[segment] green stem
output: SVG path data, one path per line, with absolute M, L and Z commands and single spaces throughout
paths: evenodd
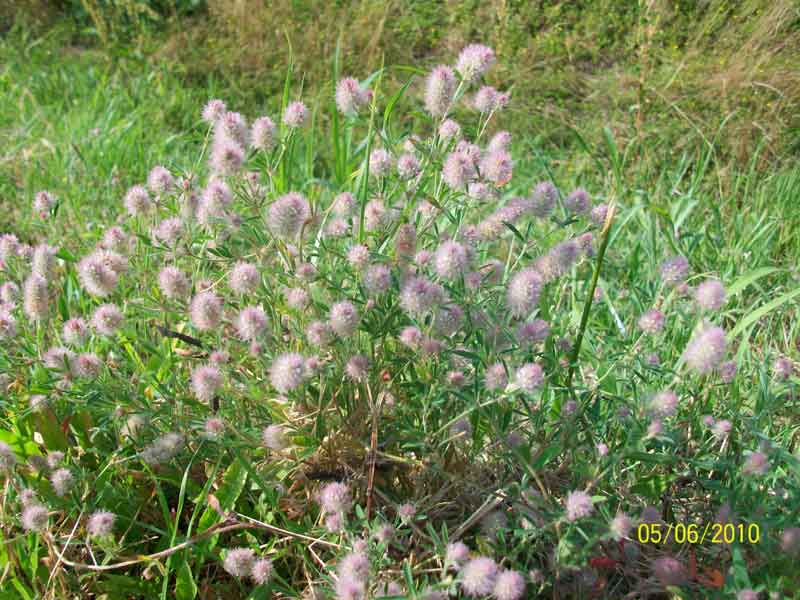
M 571 357 L 570 364 L 567 376 L 567 387 L 571 389 L 574 373 L 576 369 L 579 355 L 585 331 L 586 330 L 597 284 L 610 237 L 611 225 L 614 216 L 615 206 L 613 202 L 609 206 L 605 223 L 602 232 L 602 237 L 595 268 L 589 288 L 580 323 L 575 345 Z

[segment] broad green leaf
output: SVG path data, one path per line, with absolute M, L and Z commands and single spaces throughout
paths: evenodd
M 191 570 L 186 560 L 183 560 L 177 570 L 175 589 L 175 596 L 176 600 L 193 600 L 196 596 L 198 589 Z

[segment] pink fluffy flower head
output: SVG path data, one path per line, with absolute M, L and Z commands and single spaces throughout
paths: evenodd
M 460 586 L 465 595 L 469 597 L 474 597 L 485 596 L 491 594 L 495 586 L 498 573 L 498 569 L 497 565 L 491 558 L 485 557 L 477 557 L 467 562 L 462 568 L 460 572 Z
M 512 570 L 504 570 L 498 574 L 494 585 L 493 596 L 495 600 L 520 600 L 524 597 L 526 586 L 524 576 L 519 572 Z
M 690 367 L 699 374 L 705 374 L 719 366 L 725 356 L 726 348 L 725 332 L 720 327 L 712 326 L 707 326 L 694 334 L 683 353 L 683 358 Z
M 190 304 L 189 310 L 192 323 L 199 331 L 210 331 L 217 328 L 221 321 L 223 309 L 223 299 L 211 291 L 204 291 L 195 295 Z
M 126 209 L 131 216 L 135 216 L 149 212 L 152 208 L 153 204 L 146 189 L 143 186 L 135 185 L 128 190 L 124 199 L 124 205 Z
M 592 498 L 585 491 L 577 490 L 569 493 L 565 501 L 566 509 L 566 514 L 567 520 L 573 522 L 577 520 L 591 515 L 594 510 Z
M 714 279 L 710 279 L 698 285 L 694 293 L 695 301 L 701 309 L 708 311 L 717 311 L 724 305 L 726 298 L 726 292 L 722 283 L 718 280 Z
M 214 397 L 222 385 L 223 379 L 222 374 L 218 367 L 210 364 L 197 366 L 191 373 L 191 384 L 192 390 L 197 399 L 203 402 L 210 402 Z
M 638 327 L 645 333 L 651 335 L 655 335 L 663 329 L 664 321 L 664 316 L 658 309 L 651 309 L 642 314 L 638 321 Z
M 248 548 L 235 548 L 227 552 L 223 562 L 223 568 L 231 575 L 239 579 L 243 579 L 251 576 L 253 567 L 255 563 L 255 555 L 254 551 Z
M 371 152 L 369 160 L 369 167 L 370 177 L 379 178 L 387 176 L 390 172 L 393 166 L 393 160 L 391 155 L 383 148 L 377 148 Z
M 57 249 L 47 244 L 38 244 L 33 250 L 31 265 L 32 272 L 40 275 L 48 280 L 52 279 L 54 268 L 55 270 L 55 256 Z
M 454 151 L 447 155 L 442 170 L 442 177 L 445 183 L 453 190 L 460 190 L 465 188 L 467 184 L 473 181 L 477 174 L 474 162 L 471 158 L 462 152 Z
M 456 69 L 463 79 L 468 82 L 474 82 L 487 72 L 495 62 L 496 58 L 494 50 L 484 45 L 478 44 L 470 44 L 463 49 L 459 55 L 456 64 Z
M 257 268 L 252 264 L 244 262 L 238 262 L 231 271 L 229 278 L 229 284 L 231 289 L 238 295 L 245 295 L 253 293 L 260 283 L 260 275 Z
M 677 285 L 683 283 L 689 271 L 689 264 L 687 259 L 682 256 L 675 256 L 665 260 L 660 267 L 660 271 L 663 282 L 667 285 Z
M 184 273 L 175 267 L 167 266 L 160 271 L 158 278 L 159 288 L 166 298 L 173 299 L 178 299 L 186 297 L 190 290 L 190 282 Z
M 438 275 L 444 279 L 449 280 L 455 279 L 466 272 L 469 265 L 469 255 L 466 247 L 459 243 L 452 240 L 448 240 L 441 244 L 434 255 L 434 266 Z
M 82 286 L 89 294 L 100 297 L 105 297 L 112 293 L 118 282 L 119 278 L 118 274 L 106 263 L 97 252 L 83 258 L 78 264 L 78 276 Z
M 453 140 L 458 140 L 461 134 L 461 127 L 457 122 L 451 119 L 445 119 L 440 126 L 438 130 L 438 134 L 441 140 L 446 144 Z
M 349 488 L 346 484 L 339 482 L 332 482 L 325 485 L 320 491 L 318 497 L 318 501 L 322 512 L 327 514 L 340 513 L 344 514 L 348 512 L 352 505 L 352 497 Z
M 276 146 L 277 140 L 277 128 L 274 122 L 266 115 L 255 120 L 252 125 L 250 137 L 251 147 L 255 149 L 270 152 Z
M 412 179 L 419 174 L 420 168 L 420 164 L 418 159 L 415 155 L 407 153 L 400 156 L 397 162 L 397 172 L 401 179 L 406 180 Z
M 481 161 L 480 166 L 480 170 L 483 177 L 498 187 L 503 186 L 511 180 L 513 172 L 513 162 L 510 154 L 505 149 L 501 149 L 488 153 Z
M 513 315 L 519 318 L 525 318 L 535 309 L 538 304 L 541 293 L 544 283 L 542 276 L 535 270 L 528 268 L 514 275 L 508 285 L 507 294 L 507 303 Z
M 344 338 L 352 336 L 355 332 L 360 322 L 360 317 L 358 312 L 354 305 L 348 301 L 341 301 L 332 306 L 329 314 L 330 324 L 334 332 L 339 336 Z
M 149 189 L 155 194 L 162 194 L 168 192 L 174 187 L 175 183 L 174 178 L 170 171 L 161 165 L 157 165 L 149 172 L 147 181 Z
M 303 226 L 310 218 L 311 214 L 308 202 L 302 194 L 292 192 L 279 197 L 270 207 L 268 213 L 270 230 L 277 236 L 286 240 L 296 238 L 300 233 Z
M 342 79 L 337 83 L 335 95 L 335 99 L 338 110 L 344 115 L 348 116 L 352 116 L 356 114 L 365 106 L 369 103 L 372 97 L 371 91 L 362 87 L 356 78 L 347 77 Z
M 528 363 L 521 366 L 517 371 L 515 377 L 515 383 L 523 392 L 532 393 L 542 386 L 544 379 L 544 372 L 541 366 L 535 363 Z
M 564 205 L 569 212 L 576 215 L 581 215 L 587 213 L 591 207 L 591 201 L 588 192 L 583 188 L 579 187 L 572 191 L 564 200 Z
M 262 440 L 265 446 L 270 449 L 277 452 L 284 450 L 288 444 L 288 440 L 285 428 L 282 426 L 277 424 L 273 424 L 266 427 L 262 432 Z
M 293 101 L 287 105 L 283 115 L 283 121 L 286 126 L 293 128 L 298 128 L 303 126 L 308 120 L 308 110 L 304 103 L 297 101 Z
M 106 336 L 110 336 L 114 335 L 121 325 L 123 320 L 123 315 L 119 307 L 113 304 L 103 304 L 94 311 L 91 322 L 94 329 L 101 335 Z
M 214 124 L 218 120 L 228 111 L 226 105 L 222 100 L 216 99 L 211 99 L 205 106 L 202 112 L 202 116 L 203 120 L 210 124 Z
M 23 305 L 24 311 L 27 317 L 34 321 L 41 321 L 45 319 L 49 310 L 49 294 L 47 280 L 40 275 L 33 273 L 24 281 L 23 292 Z
M 261 337 L 267 329 L 268 323 L 268 319 L 263 309 L 258 306 L 249 306 L 242 309 L 239 313 L 236 319 L 236 326 L 237 332 L 240 338 L 246 341 L 254 341 Z
M 107 537 L 112 533 L 114 523 L 116 519 L 116 515 L 114 513 L 107 511 L 101 510 L 95 512 L 89 517 L 87 525 L 87 531 L 91 537 Z
M 427 77 L 425 89 L 425 106 L 427 111 L 434 117 L 443 117 L 448 111 L 456 90 L 457 85 L 457 81 L 451 68 L 443 65 L 439 65 L 433 69 Z
M 271 384 L 279 393 L 287 393 L 297 388 L 303 383 L 306 373 L 304 357 L 298 353 L 285 353 L 276 357 L 271 366 L 269 374 Z

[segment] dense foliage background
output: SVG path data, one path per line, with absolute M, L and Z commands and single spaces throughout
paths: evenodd
M 17 258 L 5 249 L 1 280 L 23 288 L 18 300 L 7 286 L 0 309 L 0 440 L 15 450 L 13 461 L 0 451 L 0 598 L 167 598 L 360 597 L 337 588 L 363 551 L 369 556 L 372 592 L 426 599 L 426 585 L 466 595 L 468 572 L 494 584 L 497 572 L 452 571 L 446 544 L 458 538 L 526 581 L 526 597 L 793 597 L 800 586 L 794 566 L 800 549 L 798 402 L 800 207 L 800 10 L 791 0 L 402 2 L 39 0 L 0 6 L 0 235 L 14 232 L 22 245 Z M 511 94 L 510 104 L 488 117 L 472 108 L 475 84 L 449 113 L 481 156 L 478 172 L 495 171 L 485 203 L 474 203 L 446 164 L 455 151 L 423 100 L 431 68 L 454 61 L 470 42 L 490 45 L 498 59 L 483 81 Z M 321 356 L 324 376 L 300 387 L 274 375 L 282 352 L 312 353 L 308 327 L 315 321 L 336 323 L 332 305 L 345 299 L 359 307 L 358 333 L 338 335 Z M 266 114 L 279 125 L 274 147 L 243 146 L 246 170 L 230 169 L 217 151 L 233 134 L 200 113 L 213 97 L 252 120 Z M 649 524 L 757 524 L 761 538 L 730 543 L 645 543 L 614 518 Z M 430 279 L 464 313 L 455 333 L 408 308 L 408 274 Z M 91 323 L 86 359 L 61 376 L 46 352 L 65 343 L 67 319 L 81 316 Z M 292 191 L 307 197 L 312 238 L 279 234 L 270 208 Z M 348 74 L 376 93 L 356 118 L 336 112 L 334 84 Z M 529 266 L 543 273 L 554 264 L 535 308 L 518 311 L 512 281 Z M 120 283 L 101 300 L 87 283 L 85 258 L 117 264 Z M 224 326 L 205 328 L 189 301 L 212 288 L 225 301 Z M 215 219 L 184 206 L 194 194 L 206 200 L 214 186 L 210 172 L 234 191 Z M 342 238 L 325 230 L 341 192 L 352 192 L 360 207 Z M 187 272 L 192 292 L 184 298 L 169 298 L 159 274 L 167 264 Z M 49 281 L 49 320 L 38 321 L 28 284 L 41 271 Z M 240 294 L 231 272 L 240 260 L 256 264 L 264 285 Z M 195 368 L 208 363 L 225 372 L 221 400 L 204 393 Z M 549 321 L 551 335 L 527 347 L 517 327 L 533 316 Z M 104 333 L 93 315 L 106 301 L 119 307 L 125 318 Z M 725 331 L 725 357 L 715 343 L 687 350 L 711 322 Z M 302 128 L 280 123 L 290 100 L 302 100 L 310 110 Z M 365 204 L 375 199 L 398 214 L 366 230 Z M 147 184 L 158 205 L 151 211 L 132 209 L 131 186 Z M 545 379 L 520 394 L 518 368 L 543 365 Z M 400 222 L 417 227 L 419 257 L 404 256 Z M 539 214 L 543 180 L 560 189 L 555 213 Z M 411 153 L 425 176 L 411 184 L 395 167 Z M 587 189 L 592 207 L 615 207 L 613 220 L 582 210 L 578 187 Z M 239 546 L 270 560 L 269 577 L 256 576 L 246 550 L 236 558 Z M 267 323 L 239 321 L 245 300 L 266 310 Z M 686 256 L 686 271 L 671 283 L 663 261 Z M 49 508 L 49 529 L 38 526 L 31 491 Z M 386 290 L 367 276 L 367 265 L 392 273 Z M 98 509 L 117 515 L 110 537 L 101 519 L 87 520 Z M 160 184 L 156 165 L 165 165 L 181 187 Z M 400 334 L 412 325 L 431 337 L 408 343 Z M 269 424 L 289 428 L 288 440 L 261 432 Z M 515 599 L 511 585 L 489 590 L 498 600 Z M 489 385 L 497 363 L 511 387 Z M 5 314 L 13 315 L 17 335 L 7 336 Z M 346 493 L 325 487 L 331 481 L 346 482 Z M 250 341 L 250 327 L 269 335 Z

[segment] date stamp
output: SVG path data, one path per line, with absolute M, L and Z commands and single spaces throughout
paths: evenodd
M 636 530 L 636 536 L 639 543 L 646 544 L 657 544 L 670 543 L 699 545 L 707 543 L 714 544 L 758 544 L 761 538 L 760 526 L 755 523 L 746 524 L 720 523 L 706 523 L 705 525 L 676 523 L 672 524 L 658 523 L 640 523 Z

